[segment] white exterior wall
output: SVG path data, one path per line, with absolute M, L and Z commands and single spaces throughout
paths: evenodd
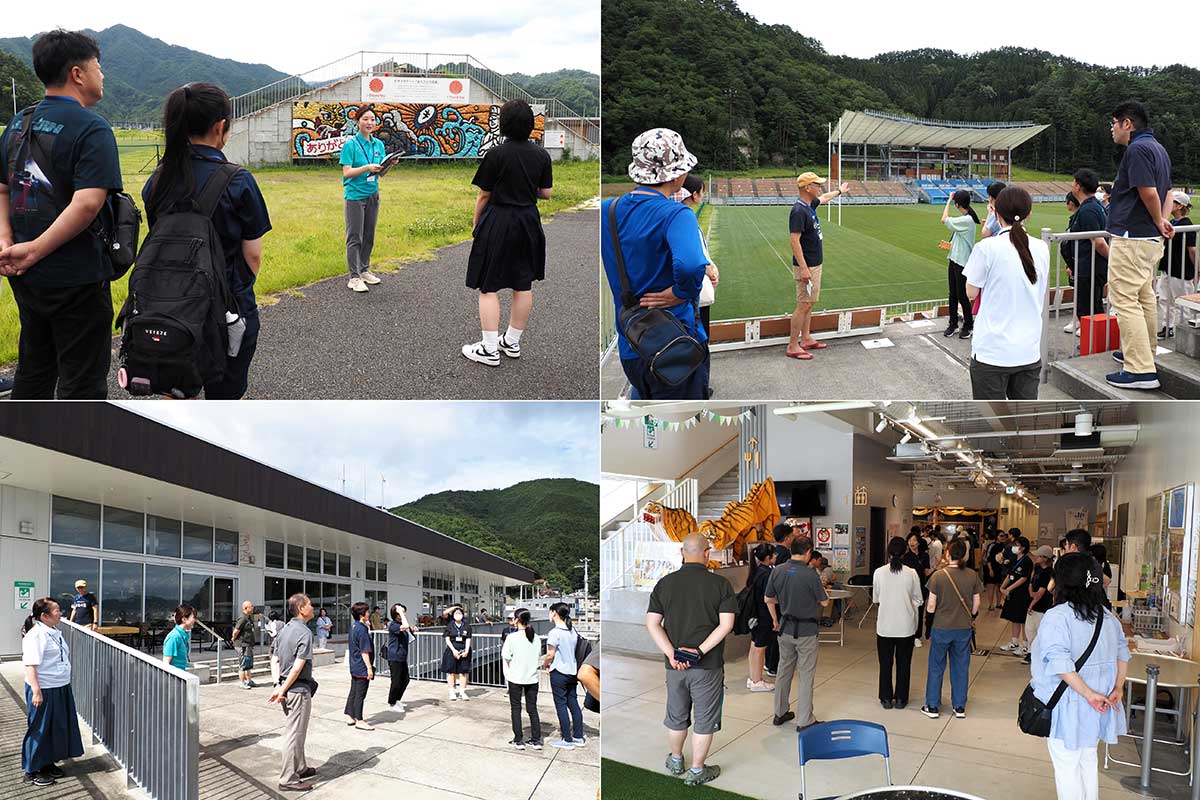
M 0 608 L 0 654 L 20 652 L 20 627 L 29 613 L 15 609 L 14 581 L 31 581 L 35 583 L 33 594 L 34 599 L 47 595 L 49 588 L 49 554 L 50 506 L 46 494 L 8 486 L 0 486 L 0 585 L 5 593 Z M 20 533 L 20 522 L 32 522 L 33 532 L 27 535 Z

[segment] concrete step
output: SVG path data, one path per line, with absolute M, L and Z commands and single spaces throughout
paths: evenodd
M 1157 390 L 1131 390 L 1114 387 L 1105 382 L 1105 376 L 1120 368 L 1108 351 L 1093 355 L 1056 361 L 1050 365 L 1050 383 L 1074 399 L 1113 400 L 1147 400 L 1200 399 L 1200 361 L 1174 352 L 1166 353 L 1155 357 L 1161 388 Z

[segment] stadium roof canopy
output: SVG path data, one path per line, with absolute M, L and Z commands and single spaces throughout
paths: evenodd
M 916 119 L 873 111 L 845 111 L 840 119 L 833 127 L 831 141 L 837 143 L 839 135 L 843 144 L 884 145 L 910 147 L 963 148 L 1005 150 L 1017 147 L 1049 127 L 1028 122 L 1006 122 L 974 123 Z

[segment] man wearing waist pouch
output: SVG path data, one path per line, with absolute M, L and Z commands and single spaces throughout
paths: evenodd
M 818 619 L 822 608 L 830 602 L 817 572 L 809 566 L 812 550 L 812 539 L 796 537 L 790 545 L 791 559 L 784 564 L 775 566 L 769 577 L 764 595 L 779 640 L 780 658 L 775 688 L 773 724 L 780 725 L 794 718 L 798 719 L 797 731 L 818 723 L 813 711 L 813 689 L 818 647 Z M 793 713 L 788 706 L 793 673 L 798 673 L 797 711 Z

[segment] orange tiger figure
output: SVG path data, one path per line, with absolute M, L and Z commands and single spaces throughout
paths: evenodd
M 689 534 L 698 531 L 710 541 L 714 549 L 724 549 L 733 545 L 736 557 L 738 549 L 744 552 L 745 539 L 755 530 L 770 530 L 778 521 L 780 516 L 773 479 L 769 477 L 762 482 L 754 485 L 743 500 L 729 503 L 719 519 L 704 521 L 697 526 L 695 518 L 686 510 L 666 507 L 659 503 L 647 504 L 647 511 L 660 516 L 664 530 L 673 541 L 681 541 Z

